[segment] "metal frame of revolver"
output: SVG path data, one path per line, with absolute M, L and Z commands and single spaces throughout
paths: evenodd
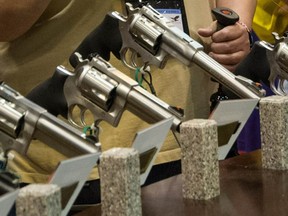
M 260 44 L 261 45 L 267 49 L 267 56 L 270 66 L 270 74 L 269 79 L 270 83 L 270 87 L 273 92 L 278 95 L 283 95 L 283 96 L 288 94 L 287 90 L 285 90 L 284 83 L 285 79 L 287 82 L 288 78 L 288 37 L 284 36 L 280 37 L 277 32 L 273 32 L 274 40 L 275 38 L 275 43 L 271 44 L 265 41 L 261 41 Z
M 47 112 L 46 110 L 34 103 L 24 97 L 16 91 L 4 83 L 0 84 L 0 148 L 6 155 L 10 150 L 14 150 L 23 155 L 25 155 L 32 140 L 37 139 L 43 142 L 67 156 L 73 156 L 81 154 L 100 152 L 100 143 L 93 143 L 85 138 L 81 132 L 72 126 Z
M 80 128 L 87 126 L 87 122 L 85 119 L 85 112 L 90 111 L 94 119 L 94 125 L 98 125 L 99 122 L 103 120 L 115 127 L 118 125 L 124 111 L 127 110 L 134 114 L 148 123 L 155 123 L 166 118 L 174 117 L 172 128 L 173 131 L 177 131 L 182 121 L 183 114 L 179 112 L 158 98 L 141 87 L 140 87 L 138 83 L 115 68 L 113 66 L 98 55 L 89 60 L 82 60 L 81 54 L 75 53 L 78 57 L 79 63 L 75 69 L 74 73 L 69 72 L 66 68 L 60 66 L 56 69 L 61 73 L 65 73 L 69 75 L 64 86 L 64 93 L 68 106 L 68 120 L 74 125 Z M 74 115 L 74 110 L 77 106 L 80 110 L 80 121 L 76 119 L 79 115 Z
M 119 21 L 119 26 L 123 42 L 122 48 L 120 52 L 123 63 L 131 69 L 135 69 L 137 65 L 133 58 L 140 55 L 145 67 L 149 65 L 154 65 L 160 68 L 164 68 L 167 60 L 170 57 L 174 57 L 184 64 L 188 66 L 192 63 L 196 64 L 206 71 L 208 75 L 218 82 L 225 86 L 241 98 L 259 98 L 265 95 L 265 91 L 254 82 L 243 77 L 234 75 L 209 56 L 203 51 L 203 46 L 175 26 L 167 19 L 163 15 L 159 13 L 149 5 L 144 5 L 138 8 L 134 8 L 130 3 L 126 3 L 127 11 L 127 17 L 115 11 L 110 14 Z M 129 61 L 126 56 L 128 49 L 133 53 L 129 64 Z

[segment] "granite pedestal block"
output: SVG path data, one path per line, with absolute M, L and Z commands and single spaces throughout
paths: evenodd
M 135 150 L 131 148 L 113 148 L 109 150 L 104 152 L 103 152 L 100 158 L 101 199 L 102 207 L 101 206 L 103 216 L 142 216 L 141 199 L 140 176 L 140 170 L 139 153 Z
M 280 96 L 269 96 L 271 97 L 262 98 L 260 101 L 260 107 L 259 105 L 260 113 L 260 126 L 261 138 L 262 160 L 262 164 L 263 168 L 279 170 L 286 170 L 288 167 L 288 97 Z
M 183 123 L 182 122 L 180 129 L 180 133 L 181 153 L 182 157 L 181 161 L 182 165 L 183 197 L 189 199 L 202 200 L 206 200 L 220 195 L 219 171 L 218 152 L 218 146 L 217 125 L 214 120 L 200 119 L 194 119 Z
M 31 184 L 20 189 L 20 191 L 16 200 L 16 215 L 19 216 L 61 216 L 61 192 L 60 188 L 56 185 L 52 184 Z

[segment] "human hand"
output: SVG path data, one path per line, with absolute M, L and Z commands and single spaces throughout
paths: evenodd
M 202 28 L 198 29 L 198 34 L 203 37 L 211 37 L 212 41 L 211 45 L 211 49 L 208 54 L 214 59 L 221 64 L 230 71 L 234 72 L 237 66 L 241 61 L 243 59 L 247 56 L 250 51 L 250 42 L 246 27 L 238 22 L 236 24 L 225 27 L 217 32 L 217 21 L 214 21 L 210 26 L 206 28 Z

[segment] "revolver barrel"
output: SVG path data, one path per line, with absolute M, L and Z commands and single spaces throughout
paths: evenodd
M 258 88 L 254 82 L 246 83 L 239 82 L 236 76 L 226 69 L 220 64 L 214 60 L 201 50 L 194 54 L 193 61 L 194 62 L 199 66 L 205 70 L 208 75 L 209 75 L 218 82 L 225 86 L 234 93 L 240 97 L 242 98 L 261 99 L 259 98 L 265 96 L 265 91 Z
M 138 86 L 133 88 L 128 95 L 127 100 L 127 110 L 128 110 L 148 123 L 155 123 L 164 119 L 171 118 L 169 117 L 174 116 L 173 121 L 171 128 L 172 131 L 176 131 L 179 132 L 179 127 L 182 122 L 182 120 L 181 120 L 183 116 L 177 111 L 169 105 L 163 102 L 151 94 L 147 95 L 147 93 L 140 87 Z

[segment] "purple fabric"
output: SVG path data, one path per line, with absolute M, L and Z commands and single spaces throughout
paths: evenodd
M 237 145 L 238 151 L 239 153 L 244 152 L 250 152 L 261 148 L 260 124 L 259 108 L 255 109 L 254 110 L 237 138 Z M 270 88 L 263 84 L 262 84 L 264 89 L 266 90 L 266 96 L 270 96 L 274 94 L 271 90 Z
M 259 110 L 257 109 L 255 109 L 252 113 L 247 122 L 240 133 L 237 139 L 237 144 L 238 152 L 250 152 L 261 148 L 260 129 Z

